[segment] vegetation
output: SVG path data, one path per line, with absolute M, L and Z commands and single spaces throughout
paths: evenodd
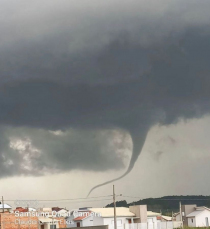
M 134 205 L 147 205 L 148 211 L 161 212 L 165 215 L 171 216 L 173 211 L 173 213 L 180 211 L 179 210 L 179 203 L 181 200 L 182 205 L 191 204 L 195 204 L 198 206 L 203 206 L 210 207 L 210 196 L 203 196 L 201 195 L 197 196 L 193 195 L 189 196 L 166 196 L 159 198 L 149 198 L 136 201 L 128 204 L 126 200 L 121 201 L 117 201 L 116 204 L 117 207 L 128 207 Z M 106 205 L 106 207 L 113 207 L 113 203 Z

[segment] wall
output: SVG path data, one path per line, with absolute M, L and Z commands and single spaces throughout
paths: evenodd
M 6 209 L 5 207 L 4 212 L 4 213 L 8 212 L 11 213 L 12 211 L 12 209 Z M 0 212 L 1 213 L 3 213 L 3 209 L 1 207 Z
M 180 228 L 182 224 L 180 220 L 180 222 L 174 222 L 176 221 L 172 222 L 173 221 L 164 222 L 156 221 L 158 222 L 148 223 L 139 223 L 129 224 L 125 224 L 125 225 L 124 229 L 167 229 Z
M 89 226 L 93 226 L 93 216 L 90 216 L 86 218 L 81 221 L 81 226 L 85 227 Z
M 135 217 L 140 217 L 140 219 L 136 219 L 135 222 L 136 223 L 146 223 L 147 221 L 147 205 L 137 205 L 135 206 L 130 206 L 129 208 L 130 212 L 134 213 L 137 216 Z
M 50 225 L 56 225 L 56 228 L 59 228 L 59 226 L 58 222 L 53 222 L 55 223 L 44 223 L 43 226 L 44 224 L 44 229 L 50 229 Z M 39 229 L 41 229 L 41 225 L 39 225 Z M 28 227 L 26 228 L 28 229 Z
M 175 218 L 176 218 L 176 221 L 180 221 L 181 220 L 180 215 L 179 213 Z
M 98 217 L 94 216 L 93 219 L 93 226 L 104 225 L 106 225 L 104 223 L 104 219 L 102 217 Z
M 55 217 L 56 220 L 58 220 L 58 227 L 61 228 L 66 228 L 67 227 L 66 223 L 66 219 L 63 217 Z
M 129 206 L 129 211 L 135 214 L 136 217 L 140 217 L 140 209 L 139 205 L 135 206 Z M 140 223 L 141 222 L 140 219 L 135 219 L 135 223 Z
M 194 211 L 195 211 L 195 207 L 198 205 L 182 205 L 181 207 L 181 211 L 184 212 L 184 216 L 182 216 L 182 218 L 184 226 L 188 226 L 188 219 L 186 217 L 187 215 Z
M 90 214 L 90 216 L 86 218 L 81 221 L 80 222 L 81 227 L 96 226 L 100 225 L 104 225 L 104 221 L 102 217 L 91 216 Z M 67 228 L 72 228 L 77 227 L 77 222 L 74 222 L 73 220 L 74 216 L 71 216 L 67 218 L 67 222 L 68 221 L 72 221 L 72 224 L 68 224 L 68 222 L 67 223 Z
M 153 222 L 157 222 L 157 217 L 155 216 L 149 216 L 148 215 L 147 220 L 148 223 Z
M 0 216 L 1 229 L 12 229 L 10 228 L 17 229 L 28 229 L 29 227 L 29 221 L 32 221 L 32 224 L 30 224 L 30 229 L 37 229 L 39 228 L 38 217 L 16 217 L 15 214 L 11 213 L 1 213 Z M 18 224 L 21 222 L 23 224 Z
M 196 227 L 196 222 L 195 217 L 189 217 L 188 220 L 188 226 L 191 227 Z M 193 222 L 192 223 L 192 221 L 193 221 Z
M 76 227 L 73 229 L 109 229 L 107 225 L 102 225 L 100 226 L 96 226 L 82 227 Z
M 77 226 L 76 223 L 73 220 L 75 218 L 74 215 L 71 215 L 71 216 L 67 217 L 66 221 L 67 221 L 67 228 L 73 228 Z M 72 223 L 69 222 L 72 222 Z M 70 221 L 68 222 L 68 221 Z M 73 223 L 73 224 L 72 224 Z
M 124 229 L 124 224 L 128 224 L 128 222 L 127 217 L 117 217 L 117 229 Z M 109 227 L 109 229 L 114 229 L 114 218 L 104 218 L 104 225 L 108 225 Z

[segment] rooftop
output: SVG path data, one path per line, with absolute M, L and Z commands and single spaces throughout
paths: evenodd
M 195 207 L 195 211 L 192 212 L 185 217 L 194 217 L 198 215 L 204 211 L 206 211 L 204 210 L 210 211 L 210 209 L 204 206 L 199 206 L 201 207 Z
M 41 221 L 43 223 L 49 223 L 58 222 L 59 220 L 46 217 L 38 217 L 39 221 Z
M 147 215 L 148 217 L 155 216 L 160 216 L 161 214 L 156 212 L 148 211 L 147 210 Z
M 100 214 L 103 217 L 114 217 L 114 208 L 112 207 L 110 208 L 89 208 L 90 211 Z M 117 207 L 116 210 L 116 216 L 121 217 L 119 216 L 124 217 L 122 216 L 127 217 L 135 217 L 135 214 L 129 211 L 129 208 L 123 207 Z
M 7 209 L 11 209 L 12 207 L 10 205 L 6 204 L 0 204 L 0 209 L 4 209 L 3 208 Z

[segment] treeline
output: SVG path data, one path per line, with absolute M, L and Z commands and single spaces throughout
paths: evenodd
M 169 215 L 171 216 L 172 212 L 174 213 L 179 211 L 179 201 L 180 203 L 180 200 L 182 205 L 191 204 L 195 204 L 198 206 L 203 206 L 210 207 L 210 196 L 204 196 L 200 195 L 198 196 L 192 195 L 189 195 L 185 196 L 166 196 L 159 198 L 149 198 L 136 201 L 129 203 L 128 204 L 126 200 L 121 201 L 117 201 L 116 204 L 117 207 L 128 207 L 134 205 L 147 205 L 148 212 L 149 211 L 162 212 L 162 214 Z M 106 207 L 113 207 L 113 203 L 106 205 Z

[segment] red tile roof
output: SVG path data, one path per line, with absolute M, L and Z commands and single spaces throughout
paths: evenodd
M 63 209 L 63 208 L 56 207 L 52 207 L 52 211 L 56 211 L 57 212 Z
M 14 211 L 23 212 L 28 212 L 28 209 L 22 208 L 23 207 L 18 207 L 13 211 L 16 212 Z
M 85 214 L 83 215 L 85 216 L 80 216 L 73 219 L 75 221 L 80 221 L 84 219 L 89 216 L 91 212 L 89 211 L 87 212 L 80 212 Z
M 75 221 L 80 221 L 87 217 L 88 216 L 81 216 L 76 218 L 72 219 Z

